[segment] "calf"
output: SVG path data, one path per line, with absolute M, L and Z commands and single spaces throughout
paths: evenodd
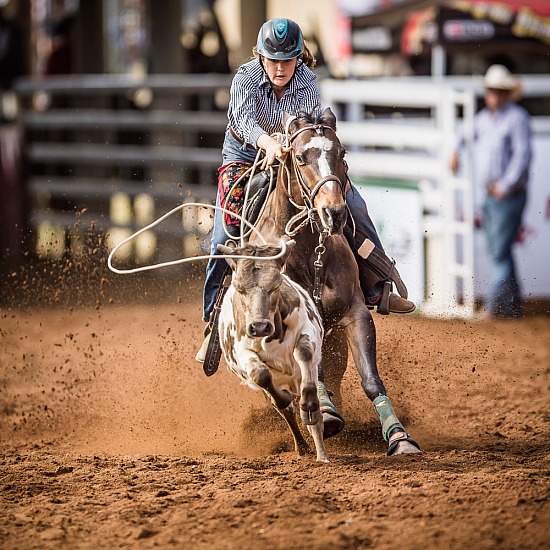
M 223 301 L 218 327 L 221 347 L 228 366 L 245 384 L 255 390 L 263 390 L 291 429 L 297 453 L 301 455 L 309 450 L 296 421 L 292 395 L 300 395 L 300 414 L 314 440 L 318 461 L 329 462 L 323 443 L 323 423 L 317 393 L 318 369 L 321 359 L 321 351 L 324 332 L 321 318 L 311 298 L 304 289 L 284 275 L 281 271 L 289 251 L 295 243 L 289 240 L 286 244 L 286 253 L 279 259 L 261 259 L 225 258 L 233 271 L 232 282 Z M 255 246 L 249 244 L 241 248 L 232 248 L 218 244 L 219 251 L 227 255 L 237 256 L 270 257 L 283 252 L 281 247 L 267 245 Z

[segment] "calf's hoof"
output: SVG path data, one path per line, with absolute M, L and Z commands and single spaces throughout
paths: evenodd
M 305 440 L 304 441 L 299 443 L 295 444 L 295 450 L 298 456 L 301 457 L 311 454 L 311 450 L 309 446 Z

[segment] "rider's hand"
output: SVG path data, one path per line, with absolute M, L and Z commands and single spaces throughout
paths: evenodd
M 286 148 L 280 143 L 278 141 L 267 134 L 263 134 L 257 141 L 257 146 L 265 151 L 265 156 L 260 166 L 261 170 L 265 170 L 271 166 L 276 159 L 281 160 L 286 153 L 291 150 L 290 148 Z

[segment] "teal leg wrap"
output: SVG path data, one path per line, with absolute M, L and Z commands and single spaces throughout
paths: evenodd
M 323 382 L 318 382 L 317 387 L 317 393 L 320 407 L 329 407 L 335 411 L 336 411 L 336 408 L 332 402 Z
M 382 433 L 384 440 L 388 441 L 388 435 L 391 430 L 398 427 L 404 431 L 404 427 L 399 421 L 392 407 L 389 397 L 384 395 L 380 395 L 372 401 L 373 404 L 382 426 Z

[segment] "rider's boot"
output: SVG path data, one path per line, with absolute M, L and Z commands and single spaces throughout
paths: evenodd
M 377 312 L 384 315 L 391 313 L 399 313 L 401 314 L 410 313 L 414 311 L 416 307 L 413 302 L 391 291 L 392 289 L 392 281 L 384 281 L 382 291 L 377 299 L 370 301 L 366 298 L 366 304 L 369 309 L 373 309 L 376 307 Z M 364 293 L 366 295 L 365 290 Z
M 207 324 L 204 330 L 204 339 L 201 346 L 198 351 L 195 357 L 195 360 L 200 363 L 204 363 L 211 335 L 211 328 L 210 324 Z
M 326 439 L 336 435 L 342 431 L 345 425 L 345 421 L 337 411 L 336 407 L 333 403 L 331 398 L 333 394 L 325 387 L 324 383 L 319 381 L 317 387 L 317 392 L 320 408 L 323 418 L 323 438 Z
M 373 242 L 366 238 L 354 254 L 359 268 L 359 275 L 361 287 L 365 296 L 367 307 L 372 308 L 376 307 L 378 313 L 386 315 L 390 313 L 411 313 L 416 307 L 414 303 L 408 299 L 408 291 L 395 265 L 395 261 L 391 260 L 384 252 L 375 246 Z M 394 284 L 398 293 L 392 292 Z M 374 289 L 376 297 L 371 299 Z

